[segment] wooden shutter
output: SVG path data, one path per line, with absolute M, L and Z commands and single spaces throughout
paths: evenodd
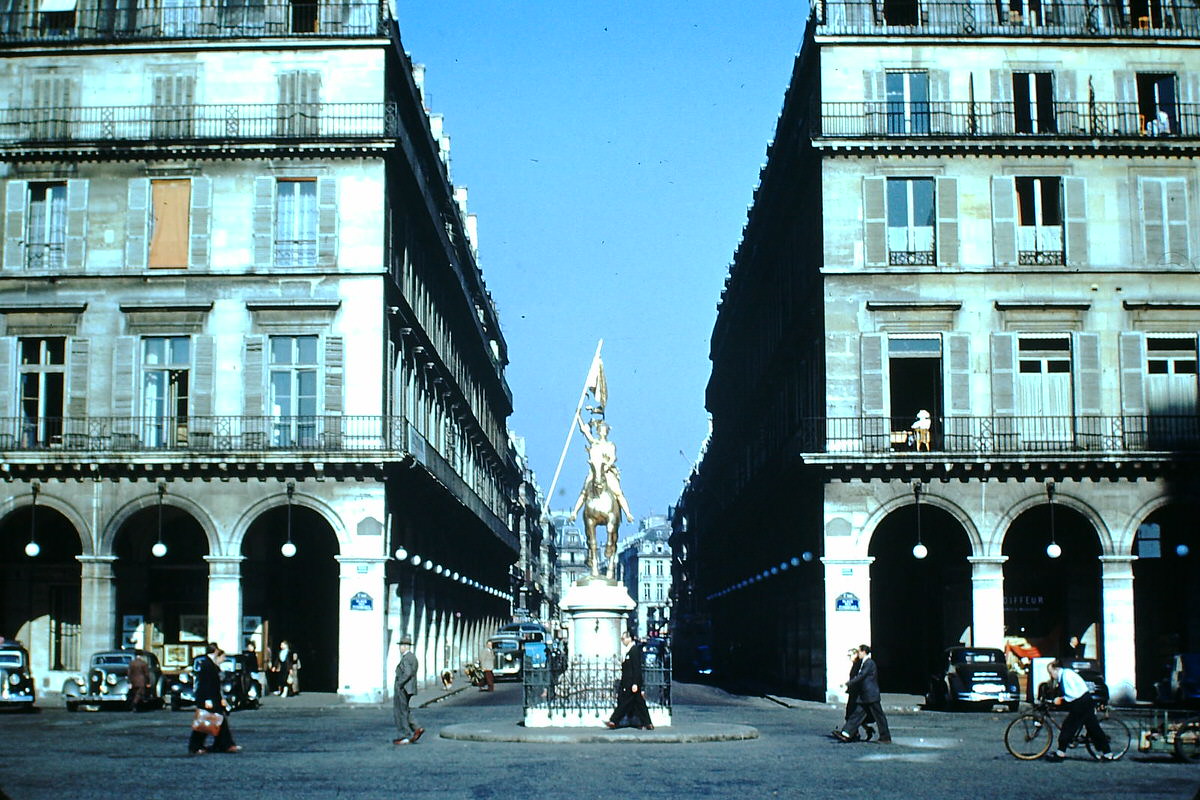
M 960 416 L 970 416 L 972 410 L 970 381 L 971 373 L 970 351 L 971 335 L 966 333 L 949 333 L 944 336 L 945 350 L 945 380 L 947 388 L 949 415 Z
M 1013 103 L 1012 72 L 1008 70 L 991 70 L 989 74 L 991 101 L 990 105 L 991 113 L 984 118 L 990 118 L 989 127 L 984 129 L 993 134 L 1010 135 L 1015 132 L 1015 116 Z
M 1121 332 L 1119 336 L 1119 350 L 1121 381 L 1121 408 L 1124 415 L 1144 415 L 1147 411 L 1147 403 L 1145 382 L 1146 358 L 1146 338 L 1143 332 Z
M 990 342 L 991 351 L 992 412 L 995 416 L 1014 416 L 1016 412 L 1016 400 L 1017 336 L 1012 333 L 992 333 Z
M 81 338 L 71 338 L 69 342 L 69 364 L 66 415 L 78 422 L 87 420 L 88 410 L 90 340 Z
M 6 183 L 5 198 L 5 220 L 3 268 L 7 270 L 21 269 L 24 265 L 24 245 L 26 233 L 26 216 L 28 200 L 28 182 L 21 180 L 11 180 Z
M 15 416 L 15 409 L 18 393 L 18 385 L 16 379 L 17 347 L 17 336 L 0 336 L 0 432 L 16 435 L 16 426 L 13 419 L 9 419 Z
M 112 374 L 113 378 L 112 395 L 113 416 L 130 418 L 134 415 L 134 401 L 136 393 L 135 379 L 138 336 L 117 336 L 114 344 Z
M 85 265 L 87 225 L 88 193 L 89 185 L 87 179 L 71 179 L 67 181 L 66 194 L 67 215 L 66 224 L 65 266 L 70 269 L 82 269 Z
M 1098 416 L 1102 413 L 1100 347 L 1100 337 L 1098 333 L 1088 332 L 1077 332 L 1072 335 L 1075 373 L 1075 404 L 1076 414 L 1083 416 Z
M 1137 102 L 1136 78 L 1134 73 L 1125 71 L 1115 71 L 1114 76 L 1114 90 L 1118 106 L 1119 122 L 1114 126 L 1117 133 L 1138 133 L 1144 130 L 1140 118 Z
M 1089 263 L 1089 249 L 1088 245 L 1086 187 L 1085 179 L 1081 177 L 1064 177 L 1063 182 L 1065 242 L 1066 251 L 1065 255 L 1067 266 L 1084 267 Z
M 1012 176 L 994 176 L 992 180 L 993 240 L 994 260 L 996 266 L 1011 266 L 1017 264 L 1017 232 L 1015 180 Z
M 136 178 L 129 181 L 126 221 L 126 264 L 131 269 L 144 269 L 147 265 L 149 217 L 150 182 L 148 178 Z
M 317 180 L 318 219 L 317 232 L 318 267 L 335 267 L 337 258 L 338 211 L 337 202 L 337 187 L 336 178 L 322 177 Z
M 1171 264 L 1182 265 L 1190 263 L 1189 216 L 1187 185 L 1185 178 L 1170 178 L 1165 180 L 1165 197 L 1164 220 L 1166 227 L 1166 261 Z
M 867 416 L 882 416 L 886 415 L 887 351 L 887 335 L 880 333 L 862 333 L 860 340 L 861 394 L 862 415 Z
M 273 178 L 259 176 L 255 180 L 253 219 L 253 252 L 254 264 L 257 269 L 269 269 L 272 265 L 274 230 L 274 204 L 275 182 Z
M 878 177 L 866 177 L 863 182 L 864 200 L 864 257 L 867 266 L 882 266 L 887 264 L 886 194 L 886 179 Z
M 958 201 L 957 192 L 957 179 L 950 177 L 937 177 L 936 184 L 937 262 L 939 266 L 956 266 L 959 262 Z
M 193 417 L 211 417 L 213 413 L 214 371 L 214 337 L 210 335 L 196 335 L 193 339 L 194 350 L 189 401 L 190 405 L 189 412 Z
M 211 232 L 212 198 L 212 179 L 200 176 L 192 179 L 189 249 L 189 265 L 192 269 L 209 267 Z
M 259 335 L 247 335 L 244 341 L 244 415 L 250 417 L 259 417 L 264 416 L 264 389 L 265 383 L 264 362 L 265 336 Z
M 344 341 L 342 336 L 326 336 L 325 344 L 324 406 L 326 414 L 335 415 L 340 415 L 344 413 Z

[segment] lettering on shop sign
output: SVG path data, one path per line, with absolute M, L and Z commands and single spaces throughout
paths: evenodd
M 1045 604 L 1045 597 L 1040 595 L 1006 595 L 1004 599 L 1004 606 L 1006 611 L 1040 611 Z
M 835 611 L 841 612 L 844 611 L 857 612 L 861 610 L 858 596 L 849 592 L 845 592 L 837 597 L 835 601 Z
M 369 611 L 373 610 L 373 598 L 365 592 L 358 592 L 350 598 L 350 611 Z

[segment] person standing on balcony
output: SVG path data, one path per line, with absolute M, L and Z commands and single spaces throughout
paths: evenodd
M 929 452 L 931 441 L 931 416 L 929 411 L 922 409 L 917 412 L 917 418 L 910 427 L 914 431 L 915 441 L 915 449 L 919 452 L 922 448 Z

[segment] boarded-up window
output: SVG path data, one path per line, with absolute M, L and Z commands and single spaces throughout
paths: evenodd
M 152 195 L 151 230 L 149 268 L 186 268 L 188 263 L 189 228 L 191 180 L 155 180 L 151 182 Z

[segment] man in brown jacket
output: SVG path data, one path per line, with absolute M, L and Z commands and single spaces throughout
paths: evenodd
M 128 666 L 127 675 L 130 686 L 128 697 L 131 711 L 137 711 L 147 700 L 150 678 L 149 665 L 139 652 L 134 657 Z

